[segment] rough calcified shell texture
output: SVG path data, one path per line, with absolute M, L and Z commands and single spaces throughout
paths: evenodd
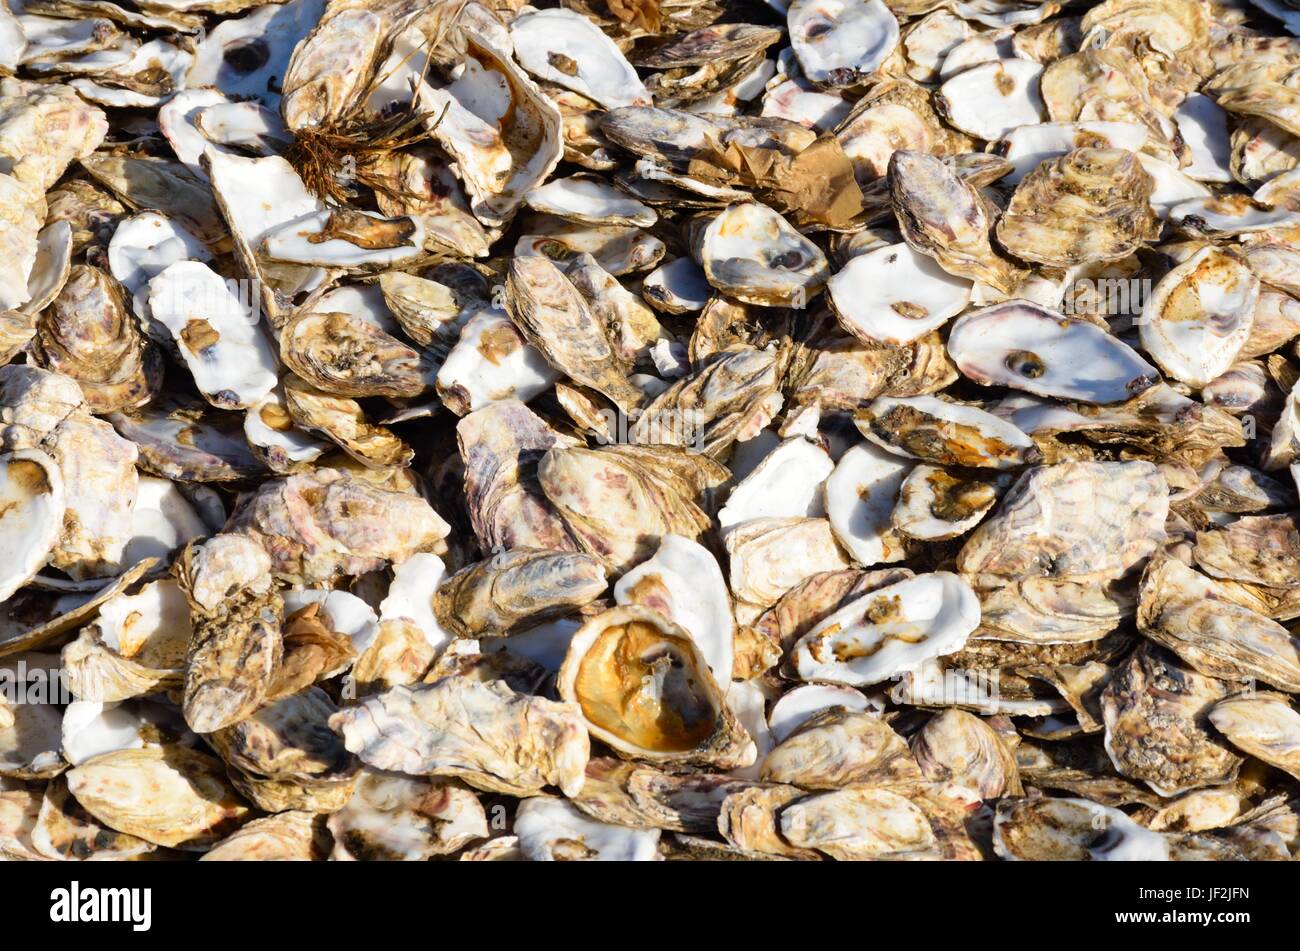
M 0 687 L 0 726 L 0 860 L 539 861 L 1290 860 L 1300 846 L 1300 39 L 1296 0 L 553 0 L 545 4 L 475 0 L 30 0 L 0 5 Z M 1017 894 L 984 917 L 1019 938 Z

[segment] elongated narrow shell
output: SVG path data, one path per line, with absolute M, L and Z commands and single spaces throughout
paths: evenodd
M 1040 797 L 1025 799 L 1006 799 L 999 803 L 994 821 L 993 847 L 1001 858 L 1016 861 L 1112 861 L 1116 860 L 1165 861 L 1170 857 L 1170 847 L 1166 836 L 1140 826 L 1123 812 L 1085 799 Z
M 663 763 L 712 765 L 724 769 L 752 764 L 756 749 L 728 707 L 699 647 L 685 630 L 655 611 L 634 604 L 612 608 L 586 622 L 573 637 L 557 679 L 557 689 L 564 699 L 577 705 L 591 735 L 630 757 Z
M 909 344 L 938 328 L 965 308 L 970 299 L 972 283 L 966 279 L 948 274 L 930 258 L 914 250 L 906 242 L 882 247 L 854 257 L 827 282 L 828 299 L 841 324 L 856 337 L 893 346 Z
M 515 257 L 511 264 L 506 286 L 508 305 L 513 319 L 532 345 L 546 356 L 551 365 L 579 383 L 592 387 L 607 396 L 624 412 L 635 415 L 645 396 L 627 378 L 629 368 L 608 338 L 606 329 L 580 292 L 556 265 L 543 256 Z
M 1071 319 L 1027 301 L 1017 300 L 973 311 L 956 320 L 949 335 L 948 351 L 964 376 L 984 385 L 1009 386 L 1042 396 L 1102 404 L 1127 400 L 1160 381 L 1158 372 L 1127 345 L 1089 321 Z
M 979 623 L 979 601 L 966 582 L 949 572 L 938 572 L 889 585 L 858 598 L 820 622 L 794 646 L 793 665 L 801 679 L 824 681 L 857 686 L 877 683 L 920 667 L 923 662 L 960 650 Z
M 880 397 L 854 414 L 855 423 L 863 435 L 886 450 L 911 458 L 941 464 L 1008 469 L 1026 462 L 1026 452 L 1034 448 L 1032 439 L 1014 426 L 997 417 L 978 408 L 945 401 L 936 397 L 923 396 L 899 398 Z
M 1261 283 L 1244 263 L 1209 245 L 1164 276 L 1145 302 L 1139 327 L 1142 346 L 1167 374 L 1192 386 L 1205 386 L 1231 367 L 1250 335 Z
M 62 531 L 65 506 L 65 491 L 59 467 L 47 454 L 35 449 L 25 449 L 0 456 L 0 570 L 0 602 L 4 602 L 47 563 Z
M 898 21 L 883 0 L 792 0 L 786 12 L 792 48 L 804 75 L 813 82 L 830 86 L 850 86 L 866 78 L 876 71 L 897 46 L 900 34 Z
M 1010 293 L 1023 276 L 1018 268 L 993 248 L 990 241 L 992 223 L 989 211 L 975 187 L 960 177 L 939 158 L 924 151 L 899 149 L 889 156 L 887 181 L 892 206 L 904 238 L 913 249 L 932 258 L 951 275 L 984 282 L 1004 293 Z
M 201 544 L 188 547 L 177 564 L 177 577 L 192 606 L 192 630 L 187 653 L 183 709 L 187 724 L 197 733 L 210 733 L 238 722 L 251 714 L 265 701 L 283 652 L 281 626 L 283 603 L 270 582 L 271 559 L 257 543 L 245 536 L 220 534 Z
M 510 25 L 510 33 L 516 56 L 525 69 L 540 79 L 559 85 L 588 97 L 608 109 L 651 103 L 651 96 L 616 44 L 586 16 L 568 9 L 530 10 L 513 19 Z
M 765 205 L 751 202 L 732 205 L 711 221 L 703 236 L 699 256 L 709 283 L 727 295 L 749 303 L 803 307 L 822 288 L 830 274 L 825 256 L 817 246 L 797 232 L 783 217 Z
M 867 566 L 898 561 L 905 556 L 903 540 L 892 530 L 891 515 L 904 480 L 915 464 L 868 441 L 847 450 L 824 483 L 825 506 L 834 536 L 852 556 L 856 563 Z
M 530 192 L 525 201 L 534 210 L 582 223 L 596 225 L 626 225 L 650 228 L 659 217 L 652 208 L 594 177 L 573 176 L 568 178 L 556 179 Z
M 178 260 L 148 282 L 150 316 L 166 327 L 171 333 L 200 390 L 214 405 L 228 409 L 247 408 L 262 399 L 275 387 L 277 362 L 270 344 L 258 328 L 254 312 L 232 292 L 226 282 L 203 263 Z
M 603 564 L 597 556 L 576 552 L 561 552 L 516 548 L 463 568 L 440 585 L 433 598 L 433 610 L 442 626 L 462 637 L 475 637 L 488 634 L 507 635 L 567 614 L 598 598 L 607 588 Z
M 416 258 L 422 253 L 425 239 L 424 225 L 417 216 L 387 218 L 375 213 L 350 209 L 329 209 L 312 212 L 266 231 L 257 246 L 258 254 L 273 261 L 304 266 L 374 270 L 398 265 Z

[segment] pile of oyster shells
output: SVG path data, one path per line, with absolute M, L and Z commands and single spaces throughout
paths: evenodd
M 1300 516 L 1300 7 L 1284 0 L 727 0 L 569 0 L 539 9 L 508 0 L 0 0 L 0 859 L 1290 859 L 1300 845 Z

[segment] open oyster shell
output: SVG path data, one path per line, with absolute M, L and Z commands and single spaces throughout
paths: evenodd
M 624 755 L 659 763 L 713 765 L 724 769 L 751 764 L 755 754 L 753 744 L 726 704 L 705 658 L 689 633 L 657 612 L 638 605 L 617 607 L 591 618 L 574 635 L 556 681 L 562 698 L 577 706 L 590 733 Z

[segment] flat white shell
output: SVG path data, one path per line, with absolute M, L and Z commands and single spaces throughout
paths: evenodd
M 1160 381 L 1158 371 L 1127 345 L 1090 321 L 1072 319 L 1025 301 L 1011 301 L 967 313 L 954 323 L 948 339 L 949 352 L 962 374 L 983 385 L 1005 385 L 1046 397 L 1103 404 L 1125 401 Z
M 973 282 L 947 273 L 931 258 L 917 252 L 905 243 L 897 243 L 855 256 L 827 282 L 827 292 L 840 323 L 857 337 L 894 346 L 908 345 L 941 326 L 968 305 Z
M 946 571 L 918 576 L 862 595 L 818 624 L 796 644 L 792 654 L 794 666 L 801 679 L 832 682 L 856 686 L 874 684 L 918 668 L 926 661 L 959 651 L 980 622 L 979 600 L 964 579 Z
M 248 408 L 264 398 L 277 384 L 278 362 L 267 337 L 257 328 L 260 314 L 232 291 L 226 281 L 201 262 L 180 261 L 169 266 L 149 282 L 149 305 L 151 317 L 168 328 L 200 391 L 216 406 L 228 409 Z
M 989 140 L 998 139 L 1017 127 L 1039 123 L 1046 119 L 1046 109 L 1037 86 L 1044 67 L 1032 61 L 1020 59 L 1008 59 L 983 64 L 964 71 L 947 80 L 938 91 L 946 118 L 953 126 L 978 138 Z
M 649 105 L 652 98 L 635 71 L 612 40 L 588 18 L 579 13 L 563 9 L 525 11 L 512 21 L 510 29 L 516 56 L 525 69 L 538 78 L 580 93 L 610 109 L 633 105 Z
M 892 530 L 891 517 L 901 485 L 914 463 L 864 441 L 846 451 L 825 483 L 825 505 L 834 535 L 857 563 L 866 567 L 901 560 L 905 553 L 902 542 Z
M 900 33 L 898 21 L 883 0 L 792 0 L 786 12 L 791 45 L 804 75 L 813 82 L 833 86 L 851 85 L 876 71 L 898 44 Z
M 822 484 L 834 468 L 834 463 L 822 448 L 801 437 L 794 437 L 783 442 L 769 453 L 732 491 L 725 506 L 718 512 L 718 522 L 723 530 L 751 519 L 769 517 L 820 516 L 824 514 Z

